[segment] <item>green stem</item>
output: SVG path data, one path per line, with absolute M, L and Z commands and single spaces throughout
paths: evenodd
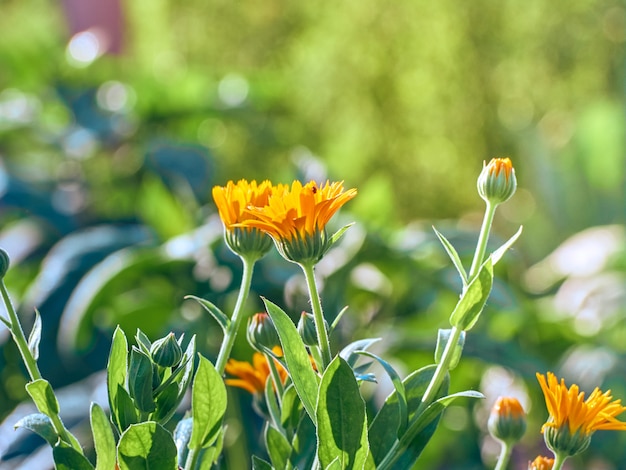
M 232 350 L 243 316 L 244 306 L 246 302 L 250 289 L 253 271 L 257 258 L 250 258 L 242 256 L 243 267 L 242 280 L 237 299 L 231 320 L 226 330 L 215 365 L 217 372 L 221 375 L 223 375 L 226 363 Z
M 43 379 L 35 359 L 30 350 L 21 324 L 14 308 L 3 280 L 0 280 L 0 290 L 9 318 L 11 334 L 18 349 L 25 365 L 28 373 L 32 381 Z M 48 415 L 55 429 L 61 440 L 75 448 L 76 446 L 69 436 L 69 432 L 65 427 L 59 415 L 57 414 Z M 78 448 L 77 450 L 82 453 L 82 449 Z
M 192 448 L 190 448 L 186 458 L 184 470 L 192 470 L 196 467 L 199 455 L 198 449 Z
M 503 442 L 502 441 L 502 445 L 500 454 L 494 470 L 505 470 L 508 466 L 512 450 L 512 446 L 507 443 Z
M 414 416 L 420 416 L 425 409 L 433 402 L 438 391 L 446 375 L 448 374 L 450 365 L 462 330 L 453 326 L 451 330 L 451 333 L 439 363 L 423 396 L 420 404 Z M 485 256 L 488 240 L 497 204 L 492 204 L 488 202 L 486 208 L 474 256 L 468 278 L 468 285 L 478 273 Z M 402 444 L 397 439 L 378 467 L 378 470 L 385 470 L 392 467 L 395 462 L 404 450 Z
M 553 465 L 552 470 L 561 470 L 562 467 L 565 461 L 568 457 L 567 455 L 563 455 L 560 453 L 555 453 L 555 457 Z
M 326 367 L 330 364 L 331 360 L 330 344 L 326 328 L 320 299 L 315 279 L 313 264 L 308 263 L 300 265 L 303 270 L 307 284 L 315 323 L 319 346 L 322 356 L 322 367 L 320 372 L 326 369 Z

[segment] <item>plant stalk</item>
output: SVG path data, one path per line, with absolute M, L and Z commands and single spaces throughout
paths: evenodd
M 502 445 L 499 457 L 494 470 L 506 470 L 509 462 L 512 450 L 512 446 L 506 442 L 502 442 Z
M 312 263 L 308 263 L 300 265 L 303 270 L 306 280 L 309 292 L 310 299 L 313 312 L 315 326 L 318 339 L 318 343 L 322 357 L 322 367 L 320 371 L 321 373 L 331 363 L 331 354 L 328 333 L 326 329 L 322 307 L 315 279 L 314 271 L 314 267 Z

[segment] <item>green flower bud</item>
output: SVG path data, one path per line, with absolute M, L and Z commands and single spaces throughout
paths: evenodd
M 517 185 L 515 171 L 509 158 L 493 158 L 488 164 L 484 165 L 483 169 L 478 178 L 477 185 L 478 191 L 481 197 L 487 202 L 494 204 L 499 204 L 508 200 L 515 192 Z
M 523 408 L 517 399 L 509 397 L 499 397 L 492 409 L 488 422 L 488 428 L 492 436 L 497 439 L 508 444 L 512 444 L 520 440 L 523 436 L 526 430 L 526 416 Z
M 4 278 L 4 277 L 8 270 L 10 265 L 10 259 L 6 251 L 0 248 L 0 279 Z
M 572 433 L 567 422 L 559 428 L 548 426 L 544 428 L 544 439 L 548 448 L 556 454 L 567 456 L 573 456 L 587 449 L 591 440 L 591 434 L 582 429 L 578 429 L 577 431 Z
M 248 341 L 253 348 L 259 352 L 263 352 L 263 348 L 271 349 L 275 346 L 280 346 L 280 339 L 270 316 L 264 312 L 254 314 L 248 321 L 247 332 L 247 337 Z
M 162 367 L 176 367 L 181 361 L 183 353 L 180 345 L 176 339 L 174 333 L 169 333 L 168 335 L 152 343 L 150 350 L 150 354 L 153 362 Z
M 313 346 L 318 345 L 318 337 L 313 315 L 304 311 L 303 311 L 297 326 L 297 329 L 304 343 L 309 346 Z M 328 330 L 328 326 L 325 320 L 325 326 Z
M 225 231 L 225 240 L 229 248 L 237 255 L 251 257 L 255 259 L 261 259 L 271 248 L 273 243 L 270 237 L 258 229 L 254 229 L 234 227 Z

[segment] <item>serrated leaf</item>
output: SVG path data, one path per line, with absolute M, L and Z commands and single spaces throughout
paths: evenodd
M 509 249 L 521 235 L 523 230 L 523 226 L 520 226 L 517 232 L 506 242 L 496 250 L 492 253 L 491 257 L 492 263 L 495 266 Z
M 97 455 L 96 466 L 96 470 L 109 470 L 115 468 L 116 458 L 116 444 L 110 422 L 102 408 L 97 403 L 92 403 L 90 411 L 90 420 L 93 437 L 94 447 Z
M 317 394 L 319 378 L 311 366 L 310 360 L 305 346 L 293 322 L 289 317 L 282 309 L 266 299 L 263 300 L 267 311 L 271 318 L 278 333 L 281 343 L 288 372 L 293 382 L 295 388 L 307 412 L 313 421 L 315 418 L 315 404 L 317 401 Z
M 36 362 L 39 357 L 39 345 L 41 336 L 42 328 L 42 323 L 41 316 L 38 310 L 35 308 L 35 319 L 34 324 L 29 336 L 28 343 L 28 348 Z
M 440 363 L 452 331 L 451 329 L 438 329 L 438 337 L 435 352 L 435 361 L 438 365 Z M 465 331 L 461 331 L 451 359 L 448 368 L 449 371 L 454 369 L 458 364 L 462 355 L 463 348 L 464 346 L 466 333 Z
M 23 428 L 34 432 L 44 439 L 53 447 L 58 441 L 58 435 L 49 417 L 42 413 L 34 413 L 24 417 L 14 424 L 14 428 Z
M 130 426 L 120 437 L 117 453 L 120 470 L 177 470 L 177 450 L 172 435 L 161 425 L 153 421 L 149 421 Z
M 345 360 L 338 356 L 329 365 L 325 371 L 320 384 L 316 412 L 318 447 L 318 458 L 323 469 L 336 464 L 332 462 L 338 458 L 339 468 L 348 470 L 363 467 L 366 461 L 369 450 L 367 434 L 367 418 L 365 410 L 365 404 L 360 394 L 359 388 L 352 369 Z
M 265 436 L 266 448 L 272 464 L 275 469 L 284 469 L 288 466 L 289 458 L 291 451 L 291 446 L 288 440 L 282 433 L 272 426 L 266 426 Z
M 398 435 L 404 432 L 408 423 L 408 408 L 405 388 L 401 378 L 392 366 L 388 362 L 376 355 L 368 351 L 359 351 L 360 354 L 373 358 L 382 366 L 392 381 L 398 401 L 399 425 L 397 432 Z
M 127 368 L 127 362 L 128 346 L 125 334 L 118 325 L 114 332 L 107 367 L 107 385 L 109 404 L 114 422 L 121 433 L 125 428 L 121 423 L 119 416 L 118 405 L 119 401 L 117 395 L 120 386 L 122 390 L 126 380 Z
M 93 466 L 85 456 L 74 448 L 63 442 L 61 442 L 53 448 L 53 457 L 55 464 L 55 470 L 94 470 Z
M 464 267 L 460 258 L 456 250 L 452 244 L 433 226 L 433 230 L 440 241 L 461 277 L 463 285 L 464 286 L 468 285 L 468 277 Z
M 193 428 L 189 448 L 198 450 L 213 443 L 220 433 L 223 419 L 227 404 L 227 395 L 225 385 L 220 375 L 210 361 L 199 354 L 199 365 L 192 385 L 192 406 Z
M 203 306 L 207 311 L 217 322 L 224 332 L 226 332 L 230 321 L 229 317 L 223 313 L 220 309 L 211 302 L 207 300 L 191 295 L 187 295 L 184 299 L 191 299 L 195 300 Z
M 45 414 L 50 417 L 58 415 L 59 411 L 59 404 L 52 388 L 46 380 L 42 379 L 38 379 L 34 381 L 26 384 L 26 390 L 33 400 L 40 412 Z
M 477 321 L 490 294 L 493 283 L 493 266 L 490 258 L 488 258 L 481 267 L 478 273 L 464 290 L 455 308 L 450 317 L 450 324 L 464 331 L 471 329 Z

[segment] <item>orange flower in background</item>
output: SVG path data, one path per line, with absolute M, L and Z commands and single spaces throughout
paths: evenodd
M 250 208 L 249 213 L 255 216 L 248 219 L 241 224 L 242 226 L 255 227 L 271 235 L 274 239 L 290 241 L 297 238 L 303 239 L 307 236 L 313 236 L 324 230 L 325 226 L 335 213 L 347 202 L 356 196 L 357 190 L 353 188 L 344 192 L 343 182 L 327 182 L 320 186 L 314 180 L 304 185 L 298 181 L 294 181 L 291 186 L 285 185 L 277 185 L 270 196 L 267 205 L 260 207 Z
M 252 359 L 252 363 L 233 359 L 229 359 L 225 368 L 226 373 L 237 378 L 230 378 L 225 380 L 226 384 L 232 386 L 241 388 L 253 394 L 264 394 L 266 381 L 270 374 L 270 370 L 267 358 L 259 352 L 254 352 Z M 284 383 L 288 375 L 283 366 L 277 360 L 275 363 L 282 382 Z M 276 355 L 281 356 L 282 352 L 281 347 L 276 347 L 272 349 Z
M 233 181 L 229 181 L 226 186 L 215 186 L 212 190 L 212 195 L 222 221 L 227 229 L 232 229 L 235 224 L 238 224 L 254 217 L 248 209 L 251 206 L 265 206 L 272 191 L 272 184 L 266 180 L 259 184 L 254 180 L 249 182 L 242 179 L 235 184 Z
M 580 433 L 585 435 L 589 435 L 598 430 L 626 430 L 626 423 L 618 420 L 616 416 L 626 411 L 626 407 L 621 405 L 621 400 L 613 400 L 610 390 L 603 393 L 597 386 L 585 401 L 585 392 L 580 392 L 578 385 L 574 384 L 568 389 L 563 379 L 559 383 L 554 373 L 548 372 L 546 377 L 542 374 L 537 373 L 537 377 L 543 392 L 550 417 L 542 428 L 542 433 L 548 428 L 560 429 L 567 425 L 570 434 Z
M 554 459 L 542 456 L 538 456 L 535 460 L 528 465 L 528 470 L 552 470 L 554 463 Z
M 523 436 L 526 430 L 526 414 L 520 402 L 515 397 L 499 397 L 492 408 L 488 422 L 488 428 L 492 436 L 504 442 L 511 443 L 519 441 Z

